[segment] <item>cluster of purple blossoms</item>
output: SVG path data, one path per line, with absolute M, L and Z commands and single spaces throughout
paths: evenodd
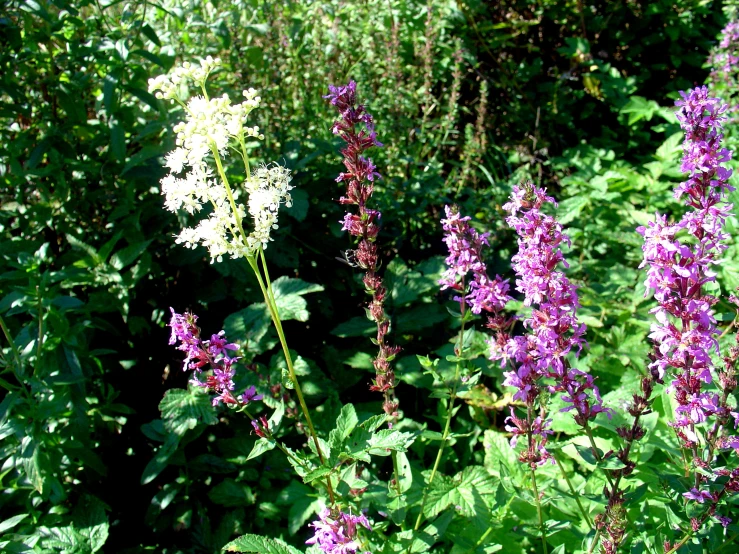
M 562 398 L 567 405 L 562 411 L 574 410 L 577 423 L 584 426 L 599 413 L 604 412 L 610 416 L 610 409 L 603 407 L 599 392 L 591 375 L 569 366 L 566 356 L 571 352 L 579 355 L 584 343 L 585 325 L 579 323 L 575 312 L 579 305 L 576 289 L 562 271 L 555 269 L 561 263 L 568 268 L 560 248 L 561 243 L 568 241 L 556 219 L 543 213 L 540 208 L 546 203 L 556 204 L 546 191 L 528 183 L 520 187 L 514 187 L 510 200 L 503 207 L 510 214 L 506 221 L 518 234 L 518 253 L 512 258 L 513 268 L 517 276 L 516 289 L 524 295 L 524 305 L 533 307 L 531 316 L 522 322 L 529 332 L 522 336 L 511 337 L 499 333 L 491 342 L 491 359 L 500 360 L 503 367 L 509 361 L 514 364 L 515 370 L 505 372 L 505 384 L 517 388 L 514 398 L 524 403 L 531 412 L 541 391 L 541 379 L 546 378 L 552 382 L 547 389 L 552 393 L 562 393 Z M 544 445 L 550 432 L 547 428 L 549 420 L 544 420 L 535 425 L 528 420 L 525 432 L 532 437 L 528 451 L 522 455 L 522 460 L 532 464 L 541 464 L 549 458 Z M 518 430 L 523 429 L 513 414 L 510 419 Z
M 371 526 L 365 515 L 354 515 L 344 513 L 337 509 L 333 511 L 325 507 L 319 515 L 319 520 L 310 524 L 315 530 L 315 535 L 305 543 L 314 544 L 322 551 L 327 554 L 355 554 L 361 547 L 357 540 L 357 529 L 358 523 L 371 531 Z
M 712 69 L 709 78 L 712 87 L 724 88 L 729 98 L 735 96 L 739 74 L 739 21 L 734 20 L 729 22 L 722 31 L 720 43 L 710 54 L 708 61 Z M 739 111 L 739 105 L 732 99 L 727 111 L 733 113 Z M 731 122 L 736 121 L 736 115 L 731 118 Z
M 469 294 L 465 296 L 455 296 L 454 300 L 469 305 L 473 313 L 478 315 L 484 311 L 494 314 L 493 318 L 499 315 L 511 298 L 508 294 L 509 286 L 507 281 L 503 281 L 500 276 L 490 279 L 487 275 L 486 266 L 482 259 L 482 246 L 489 246 L 488 233 L 479 234 L 469 223 L 470 217 L 462 217 L 456 206 L 445 206 L 446 219 L 441 220 L 445 234 L 444 239 L 449 252 L 446 262 L 447 268 L 439 282 L 442 290 L 449 288 L 464 294 L 466 290 L 465 278 L 472 272 L 472 279 L 469 284 Z
M 196 376 L 189 382 L 217 394 L 212 401 L 214 406 L 222 402 L 231 405 L 245 405 L 252 401 L 262 400 L 262 395 L 257 394 L 254 386 L 249 387 L 243 394 L 237 397 L 232 394 L 235 387 L 233 380 L 235 373 L 234 364 L 241 358 L 228 356 L 226 352 L 238 350 L 238 346 L 226 340 L 224 330 L 211 336 L 210 340 L 201 340 L 200 331 L 196 324 L 198 316 L 192 313 L 178 314 L 170 307 L 172 315 L 169 325 L 171 332 L 169 344 L 174 345 L 179 342 L 177 348 L 187 354 L 183 364 L 183 370 L 195 370 Z M 213 372 L 205 377 L 205 382 L 196 377 L 209 367 Z
M 332 132 L 347 143 L 341 151 L 346 171 L 339 174 L 336 181 L 346 183 L 346 195 L 341 197 L 339 202 L 344 205 L 353 205 L 357 207 L 356 213 L 347 212 L 342 222 L 342 230 L 347 231 L 358 240 L 357 248 L 351 252 L 351 257 L 365 273 L 363 280 L 365 288 L 372 296 L 368 309 L 368 313 L 377 326 L 376 344 L 380 347 L 378 354 L 373 362 L 377 376 L 369 390 L 384 393 L 383 409 L 389 416 L 396 417 L 398 406 L 394 393 L 396 382 L 392 361 L 400 351 L 399 347 L 389 345 L 385 340 L 390 328 L 390 320 L 387 316 L 384 307 L 387 291 L 378 272 L 380 264 L 378 249 L 375 241 L 379 231 L 380 212 L 366 206 L 373 192 L 375 180 L 381 178 L 371 160 L 363 155 L 368 148 L 384 146 L 377 140 L 373 119 L 364 106 L 356 103 L 356 82 L 350 81 L 346 86 L 329 86 L 329 94 L 325 97 L 338 111 L 341 117 L 332 125 Z
M 683 199 L 690 209 L 677 224 L 669 225 L 664 216 L 657 215 L 655 222 L 636 230 L 644 236 L 644 260 L 640 267 L 649 266 L 646 282 L 647 292 L 651 288 L 659 305 L 653 310 L 658 321 L 652 325 L 650 336 L 657 347 L 654 360 L 649 367 L 662 379 L 669 370 L 674 378 L 670 385 L 678 404 L 673 425 L 685 448 L 695 449 L 700 441 L 695 427 L 711 416 L 725 416 L 729 414 L 718 394 L 702 390 L 704 385 L 712 383 L 714 370 L 711 353 L 719 353 L 717 326 L 712 307 L 719 299 L 703 291 L 703 285 L 715 281 L 716 275 L 711 266 L 718 263 L 728 237 L 723 228 L 732 207 L 724 201 L 726 193 L 734 189 L 727 184 L 732 172 L 722 164 L 731 159 L 731 153 L 721 146 L 721 126 L 725 118 L 726 105 L 710 95 L 705 86 L 681 94 L 683 98 L 675 103 L 679 108 L 677 117 L 686 134 L 681 170 L 690 174 L 688 179 L 676 188 L 675 196 Z M 690 236 L 688 241 L 676 237 L 679 233 Z

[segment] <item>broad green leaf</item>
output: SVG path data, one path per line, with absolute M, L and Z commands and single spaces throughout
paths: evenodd
M 241 507 L 253 504 L 255 501 L 255 497 L 250 487 L 231 478 L 227 478 L 211 489 L 208 494 L 209 498 L 215 503 L 228 507 Z
M 108 538 L 109 532 L 109 524 L 103 503 L 95 497 L 90 496 L 86 496 L 75 509 L 73 516 L 73 522 L 75 529 L 81 535 L 85 537 L 89 545 L 90 552 L 96 552 L 103 547 Z
M 336 421 L 335 427 L 331 431 L 329 435 L 329 445 L 333 451 L 338 451 L 341 447 L 344 441 L 357 426 L 358 420 L 354 406 L 351 404 L 345 404 L 342 408 L 340 413 Z
M 182 436 L 189 430 L 193 429 L 199 424 L 212 425 L 217 423 L 217 418 L 209 395 L 192 386 L 188 389 L 171 389 L 166 393 L 159 406 L 165 427 L 177 435 Z
M 223 547 L 223 550 L 230 552 L 254 553 L 263 554 L 303 554 L 300 550 L 288 545 L 281 540 L 268 538 L 257 535 L 247 534 L 229 543 Z

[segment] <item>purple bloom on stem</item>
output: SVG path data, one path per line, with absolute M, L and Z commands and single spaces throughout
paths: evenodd
M 211 340 L 203 341 L 200 336 L 200 329 L 196 326 L 197 316 L 191 313 L 177 314 L 171 307 L 172 317 L 169 325 L 172 331 L 169 344 L 175 344 L 179 341 L 178 349 L 186 352 L 183 370 L 193 369 L 196 373 L 189 383 L 217 394 L 212 399 L 213 406 L 223 403 L 231 405 L 238 405 L 262 399 L 262 395 L 256 394 L 256 389 L 252 386 L 238 398 L 233 395 L 235 370 L 233 366 L 240 358 L 227 356 L 227 351 L 238 350 L 238 345 L 228 342 L 223 331 L 211 336 Z M 210 365 L 211 372 L 202 380 L 198 377 L 206 368 Z
M 366 206 L 373 193 L 375 181 L 381 177 L 372 161 L 363 155 L 368 148 L 383 146 L 377 139 L 373 119 L 363 104 L 357 104 L 355 81 L 350 81 L 346 86 L 329 86 L 329 94 L 324 96 L 339 112 L 341 118 L 333 123 L 332 132 L 340 137 L 346 144 L 341 151 L 346 171 L 339 174 L 336 181 L 346 183 L 346 195 L 339 199 L 340 204 L 356 206 L 356 214 L 349 210 L 341 221 L 343 229 L 358 240 L 356 249 L 348 252 L 365 273 L 363 280 L 366 291 L 373 296 L 368 308 L 370 318 L 377 324 L 377 334 L 374 340 L 380 349 L 373 363 L 377 375 L 369 390 L 384 393 L 383 411 L 394 418 L 398 416 L 398 403 L 394 393 L 396 382 L 392 361 L 401 348 L 388 344 L 386 336 L 390 328 L 390 322 L 385 312 L 384 303 L 387 291 L 378 272 L 380 263 L 376 240 L 379 230 L 380 212 Z
M 706 491 L 701 491 L 693 487 L 689 492 L 683 493 L 684 497 L 702 504 L 707 501 L 712 501 L 713 499 L 712 494 Z
M 256 388 L 252 385 L 243 393 L 241 399 L 244 404 L 248 404 L 249 402 L 261 400 L 264 396 L 256 393 Z
M 693 427 L 721 411 L 718 395 L 702 392 L 702 385 L 713 382 L 714 365 L 711 358 L 712 353 L 719 354 L 718 329 L 712 312 L 718 298 L 703 292 L 703 285 L 716 280 L 716 273 L 711 267 L 718 263 L 720 255 L 726 248 L 724 242 L 728 237 L 723 228 L 732 206 L 725 202 L 726 193 L 734 189 L 727 183 L 732 171 L 722 164 L 731 159 L 731 153 L 720 145 L 723 138 L 721 130 L 727 108 L 718 98 L 710 96 L 707 87 L 698 87 L 686 93 L 681 91 L 682 99 L 677 101 L 677 118 L 686 134 L 683 150 L 682 171 L 689 174 L 688 178 L 675 189 L 675 198 L 682 198 L 690 209 L 677 224 L 668 225 L 665 216 L 657 215 L 656 221 L 636 230 L 644 237 L 642 268 L 648 266 L 646 283 L 647 291 L 652 290 L 659 304 L 654 310 L 657 322 L 652 324 L 650 336 L 656 347 L 656 357 L 649 367 L 661 380 L 669 371 L 674 375 L 670 387 L 678 403 L 672 425 L 685 446 L 695 447 L 699 440 Z M 677 237 L 680 233 L 692 236 L 687 242 Z
M 731 523 L 732 522 L 731 518 L 717 514 L 714 515 L 714 516 L 724 528 L 728 527 Z
M 319 515 L 319 520 L 309 525 L 315 529 L 315 535 L 305 543 L 314 544 L 323 552 L 327 554 L 354 554 L 362 547 L 357 540 L 357 529 L 359 524 L 371 532 L 371 527 L 365 515 L 357 515 L 347 514 L 337 510 L 333 511 L 325 507 Z
M 466 297 L 454 296 L 455 300 L 469 305 L 473 313 L 480 314 L 483 310 L 497 315 L 512 298 L 507 294 L 509 289 L 508 281 L 504 281 L 498 276 L 491 280 L 486 274 L 486 266 L 482 259 L 482 248 L 489 245 L 487 233 L 480 234 L 469 225 L 470 216 L 462 217 L 456 206 L 445 206 L 446 218 L 441 220 L 445 234 L 444 238 L 449 254 L 445 261 L 447 267 L 439 282 L 442 290 L 449 288 L 465 293 L 465 279 L 471 271 L 472 279 L 469 286 L 469 293 Z
M 514 398 L 533 408 L 540 391 L 539 379 L 550 378 L 555 383 L 549 387 L 550 392 L 562 392 L 562 398 L 568 405 L 563 411 L 575 410 L 575 420 L 582 426 L 602 411 L 610 417 L 610 409 L 603 407 L 601 398 L 592 376 L 569 366 L 566 357 L 570 352 L 579 354 L 584 344 L 585 325 L 579 323 L 575 314 L 579 304 L 576 288 L 561 271 L 556 269 L 559 264 L 567 267 L 560 246 L 569 241 L 558 221 L 540 210 L 545 203 L 557 204 L 544 190 L 528 183 L 521 187 L 514 187 L 510 200 L 502 207 L 510 213 L 506 221 L 518 233 L 518 253 L 511 259 L 517 276 L 516 289 L 524 295 L 524 305 L 533 307 L 531 316 L 524 321 L 524 327 L 530 331 L 525 337 L 512 337 L 504 341 L 497 339 L 491 343 L 491 359 L 500 360 L 502 365 L 511 360 L 518 369 L 504 373 L 506 385 L 518 388 Z

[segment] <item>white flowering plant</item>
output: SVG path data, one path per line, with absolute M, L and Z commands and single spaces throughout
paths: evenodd
M 209 205 L 211 212 L 194 227 L 185 227 L 175 241 L 191 249 L 201 245 L 208 249 L 212 261 L 222 261 L 223 257 L 256 259 L 269 242 L 271 230 L 277 229 L 278 208 L 281 204 L 292 205 L 290 170 L 278 164 L 258 167 L 251 172 L 246 145 L 246 139 L 263 139 L 258 126 L 246 125 L 250 113 L 259 106 L 261 99 L 252 87 L 243 91 L 244 102 L 233 104 L 228 95 L 210 98 L 206 86 L 209 75 L 222 64 L 219 58 L 207 57 L 198 64 L 184 63 L 168 75 L 162 75 L 149 80 L 149 91 L 155 93 L 156 97 L 178 103 L 185 111 L 186 119 L 175 126 L 176 148 L 166 155 L 166 165 L 170 172 L 161 181 L 166 208 L 173 212 L 184 210 L 193 215 Z M 224 170 L 223 158 L 230 155 L 240 157 L 244 165 L 245 177 L 241 186 L 232 186 Z M 180 99 L 180 94 L 192 85 L 202 93 L 192 97 L 186 103 Z M 248 212 L 253 223 L 248 233 L 244 221 Z M 249 195 L 245 204 L 240 202 L 244 192 Z

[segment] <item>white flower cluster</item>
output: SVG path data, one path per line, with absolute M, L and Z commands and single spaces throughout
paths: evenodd
M 209 161 L 226 155 L 230 144 L 240 147 L 246 137 L 265 138 L 259 132 L 259 128 L 246 126 L 245 122 L 251 111 L 259 106 L 260 98 L 252 88 L 243 92 L 244 102 L 233 105 L 227 95 L 217 98 L 195 96 L 185 105 L 186 119 L 174 127 L 177 147 L 166 155 L 166 165 L 171 172 L 161 180 L 166 209 L 173 212 L 183 209 L 191 214 L 198 212 L 206 205 L 212 206 L 212 212 L 194 228 L 185 228 L 176 238 L 176 242 L 192 248 L 202 245 L 208 248 L 212 261 L 221 261 L 225 253 L 234 258 L 253 255 L 260 247 L 265 249 L 270 239 L 270 231 L 277 228 L 277 214 L 280 204 L 291 205 L 290 170 L 278 165 L 258 167 L 246 181 L 244 187 L 249 194 L 248 211 L 254 223 L 252 232 L 245 238 L 242 233 L 243 221 L 247 213 L 244 206 L 236 204 L 235 214 L 226 184 L 220 177 L 216 177 Z M 174 70 L 170 76 L 161 76 L 149 82 L 150 91 L 157 91 L 157 97 L 177 100 L 176 92 L 179 84 L 188 79 L 195 81 L 203 88 L 209 72 L 221 62 L 208 57 L 197 66 L 186 64 Z M 233 191 L 234 204 L 238 196 L 238 191 Z
M 192 81 L 199 86 L 203 86 L 210 72 L 215 68 L 221 66 L 221 59 L 209 56 L 199 62 L 198 66 L 185 61 L 181 66 L 174 68 L 172 72 L 168 75 L 161 75 L 148 80 L 148 86 L 149 92 L 155 93 L 156 98 L 173 100 L 177 99 L 177 93 L 180 85 Z
M 266 248 L 270 239 L 270 230 L 278 228 L 277 221 L 277 214 L 280 203 L 284 203 L 287 207 L 292 207 L 292 199 L 289 191 L 294 188 L 289 184 L 291 180 L 290 170 L 278 164 L 270 166 L 261 166 L 254 171 L 250 179 L 246 180 L 245 187 L 249 194 L 248 205 L 248 210 L 253 220 L 254 229 L 247 239 L 247 248 L 254 249 L 259 247 Z

